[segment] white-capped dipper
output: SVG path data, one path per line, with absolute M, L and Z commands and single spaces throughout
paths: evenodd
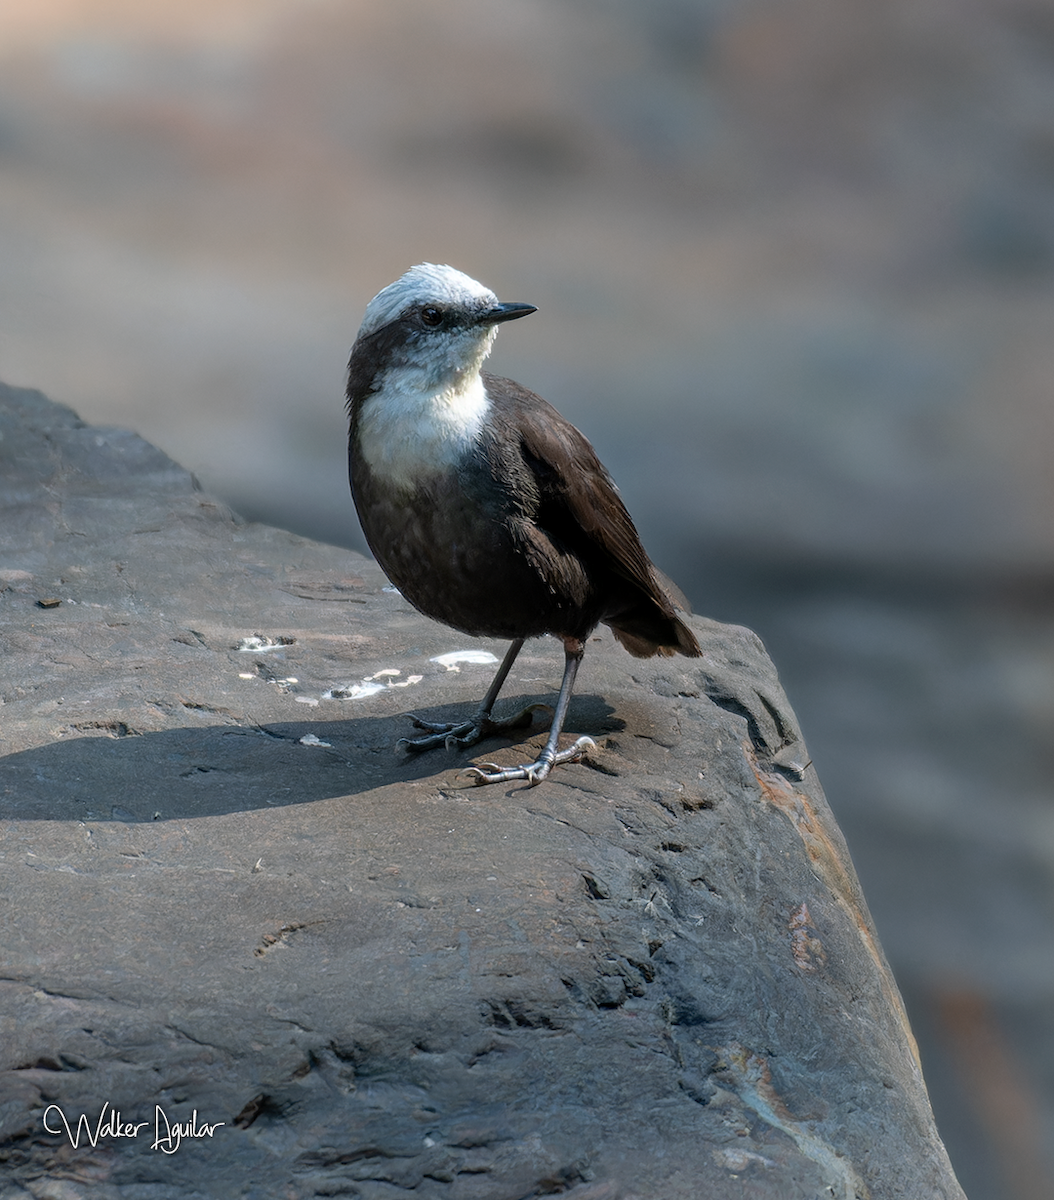
M 592 740 L 584 736 L 562 751 L 558 743 L 586 639 L 599 622 L 609 625 L 618 641 L 635 657 L 701 653 L 696 637 L 677 614 L 669 585 L 651 563 L 610 477 L 587 439 L 548 403 L 515 382 L 480 371 L 500 324 L 537 311 L 533 305 L 500 302 L 489 289 L 448 265 L 416 265 L 370 300 L 350 358 L 348 373 L 349 467 L 354 501 L 369 547 L 395 587 L 420 612 L 469 635 L 512 639 L 511 646 L 474 717 L 459 723 L 414 722 L 427 735 L 399 743 L 410 751 L 469 746 L 496 732 L 529 725 L 534 706 L 503 722 L 492 719 L 491 709 L 525 639 L 549 633 L 563 641 L 566 666 L 547 741 L 536 761 L 506 770 L 491 763 L 469 769 L 479 784 L 524 779 L 537 785 L 557 763 L 579 759 Z

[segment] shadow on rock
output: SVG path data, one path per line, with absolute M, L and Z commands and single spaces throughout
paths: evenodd
M 472 788 L 472 780 L 460 773 L 474 761 L 516 744 L 507 738 L 492 738 L 466 750 L 435 749 L 424 754 L 405 754 L 396 748 L 399 738 L 414 735 L 410 718 L 366 717 L 335 721 L 274 722 L 258 725 L 207 724 L 139 734 L 120 724 L 103 736 L 78 736 L 0 758 L 0 815 L 8 819 L 143 822 L 202 817 L 305 803 L 362 792 L 385 785 L 442 776 L 444 786 Z M 575 698 L 568 726 L 597 736 L 624 728 L 601 697 L 587 695 Z M 463 705 L 420 710 L 417 715 L 436 721 L 458 719 L 466 713 Z M 524 737 L 540 742 L 548 727 L 543 713 Z M 503 701 L 502 710 L 514 711 L 534 698 L 527 696 Z

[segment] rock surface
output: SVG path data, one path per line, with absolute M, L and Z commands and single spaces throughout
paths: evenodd
M 416 615 L 368 560 L 267 527 L 242 524 L 161 453 L 131 433 L 90 427 L 37 393 L 0 389 L 1 884 L 5 916 L 0 931 L 0 1158 L 9 1181 L 0 1196 L 99 1200 L 336 1195 L 501 1200 L 556 1194 L 587 1198 L 962 1198 L 934 1128 L 908 1025 L 848 858 L 762 644 L 749 631 L 694 618 L 705 657 L 638 663 L 601 631 L 589 647 L 567 729 L 594 735 L 598 749 L 536 788 L 469 787 L 462 756 L 396 756 L 409 709 L 437 719 L 476 703 L 493 667 L 479 662 L 438 663 L 441 654 L 502 648 L 469 641 Z M 553 697 L 561 666 L 555 645 L 530 643 L 510 679 L 503 705 Z M 525 747 L 492 742 L 474 757 L 521 762 Z M 88 1116 L 75 1150 L 60 1124 Z

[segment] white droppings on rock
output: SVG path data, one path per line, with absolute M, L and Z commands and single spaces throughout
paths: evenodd
M 329 689 L 322 693 L 322 699 L 333 699 L 337 700 L 350 699 L 361 699 L 385 690 L 385 685 L 367 680 L 360 683 L 343 685 Z
M 494 664 L 498 662 L 497 657 L 488 651 L 476 650 L 460 650 L 431 657 L 430 661 L 443 665 L 447 671 L 458 672 L 461 664 L 476 665 Z
M 295 638 L 284 636 L 274 638 L 259 634 L 253 634 L 239 639 L 233 648 L 240 652 L 266 652 L 295 644 Z

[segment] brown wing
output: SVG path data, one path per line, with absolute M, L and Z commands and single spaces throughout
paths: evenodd
M 625 621 L 613 617 L 611 625 L 629 652 L 642 656 L 659 652 L 700 653 L 693 634 L 676 618 L 674 601 L 642 545 L 637 530 L 609 474 L 586 437 L 548 403 L 514 381 L 483 374 L 489 395 L 505 409 L 507 417 L 517 430 L 522 454 L 536 481 L 540 498 L 538 522 L 552 535 L 571 548 L 588 543 L 594 555 L 600 553 L 608 569 L 631 584 L 639 599 L 628 602 Z M 672 623 L 669 634 L 657 634 L 653 628 L 656 618 L 661 626 Z

